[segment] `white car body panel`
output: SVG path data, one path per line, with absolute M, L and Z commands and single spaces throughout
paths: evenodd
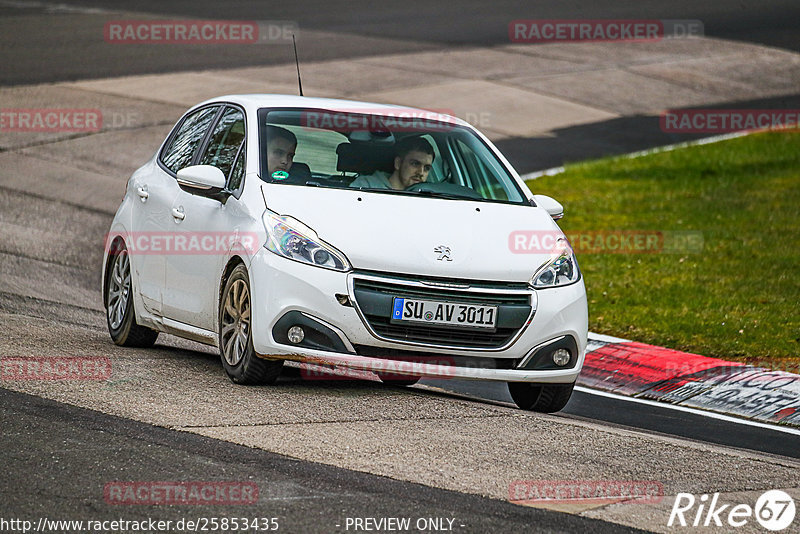
M 231 197 L 224 203 L 185 192 L 157 162 L 157 155 L 134 173 L 109 233 L 109 241 L 118 236 L 127 240 L 138 232 L 176 230 L 195 232 L 231 232 L 258 236 L 257 248 L 233 245 L 230 250 L 210 256 L 148 254 L 133 257 L 134 304 L 137 323 L 213 345 L 217 343 L 219 299 L 224 270 L 231 260 L 241 261 L 248 270 L 252 300 L 253 348 L 261 357 L 287 359 L 373 371 L 399 371 L 395 360 L 354 353 L 356 346 L 395 350 L 410 354 L 486 357 L 494 361 L 523 359 L 531 349 L 563 336 L 572 336 L 578 345 L 577 364 L 567 369 L 540 370 L 462 367 L 409 362 L 401 371 L 407 375 L 573 384 L 582 366 L 587 341 L 588 317 L 583 278 L 568 286 L 535 290 L 528 287 L 534 312 L 510 345 L 501 349 L 435 348 L 377 338 L 367 326 L 357 307 L 340 304 L 336 295 L 348 295 L 353 301 L 352 281 L 359 271 L 472 281 L 526 283 L 552 256 L 547 252 L 521 254 L 511 251 L 508 238 L 512 231 L 561 232 L 551 217 L 540 207 L 395 195 L 363 191 L 266 183 L 260 179 L 257 111 L 261 108 L 315 108 L 347 112 L 422 111 L 380 104 L 278 95 L 233 95 L 212 99 L 191 109 L 211 103 L 233 103 L 243 108 L 247 119 L 245 182 L 238 198 Z M 262 219 L 265 209 L 297 219 L 318 233 L 319 238 L 343 253 L 354 268 L 348 272 L 339 272 L 290 260 L 263 248 L 267 236 Z M 290 346 L 276 341 L 272 329 L 285 313 L 299 311 L 333 328 L 349 350 L 337 352 Z M 487 138 L 459 119 L 441 116 L 442 120 L 468 128 L 481 138 L 518 183 L 529 201 L 534 198 L 513 168 Z M 452 261 L 439 260 L 433 249 L 441 244 L 450 247 Z M 185 218 L 177 223 L 171 210 L 182 206 Z M 149 198 L 143 203 L 136 190 L 146 184 Z
M 153 161 L 144 167 L 144 171 L 135 173 L 131 180 L 130 187 L 133 191 L 131 197 L 131 214 L 130 229 L 136 229 L 137 235 L 146 236 L 152 233 L 163 232 L 164 221 L 169 220 L 171 207 L 179 189 L 174 180 L 160 169 Z M 137 254 L 131 256 L 139 281 L 139 287 L 145 309 L 157 314 L 161 314 L 163 301 L 165 256 L 158 254 Z M 140 190 L 147 194 L 146 198 L 139 196 Z M 128 248 L 135 248 L 137 244 L 131 243 Z
M 529 206 L 393 195 L 347 190 L 264 184 L 263 189 L 268 208 L 281 215 L 290 215 L 314 229 L 322 240 L 332 244 L 347 256 L 354 268 L 438 277 L 527 282 L 538 268 L 551 258 L 548 252 L 533 254 L 512 254 L 509 248 L 509 235 L 516 230 L 535 230 L 555 234 L 561 232 L 545 210 Z M 434 250 L 439 245 L 450 247 L 452 261 L 440 260 Z M 302 203 L 296 200 L 302 192 Z

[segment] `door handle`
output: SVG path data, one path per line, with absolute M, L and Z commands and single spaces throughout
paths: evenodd
M 145 202 L 149 197 L 149 193 L 147 189 L 147 185 L 141 185 L 136 187 L 136 192 L 138 196 L 139 196 L 142 202 Z
M 185 214 L 183 206 L 181 206 L 177 208 L 172 208 L 172 215 L 176 220 L 176 222 L 185 218 Z

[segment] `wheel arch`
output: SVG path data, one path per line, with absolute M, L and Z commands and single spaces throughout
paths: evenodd
M 247 268 L 246 264 L 243 258 L 238 255 L 233 255 L 228 261 L 223 270 L 222 276 L 221 276 L 217 294 L 217 309 L 218 311 L 222 301 L 223 293 L 229 277 L 235 268 L 239 265 L 243 265 Z

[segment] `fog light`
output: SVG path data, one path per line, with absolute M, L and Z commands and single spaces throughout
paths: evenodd
M 288 331 L 287 335 L 290 342 L 297 344 L 303 341 L 305 334 L 303 329 L 299 326 L 292 326 Z
M 552 359 L 554 363 L 558 366 L 563 366 L 568 364 L 570 360 L 570 352 L 563 348 L 559 348 L 552 353 Z

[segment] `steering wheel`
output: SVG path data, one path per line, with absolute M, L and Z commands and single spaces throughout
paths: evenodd
M 467 198 L 484 199 L 481 195 L 474 190 L 465 186 L 443 182 L 434 182 L 430 183 L 426 182 L 421 182 L 406 188 L 406 191 L 440 193 L 449 195 L 460 196 Z

